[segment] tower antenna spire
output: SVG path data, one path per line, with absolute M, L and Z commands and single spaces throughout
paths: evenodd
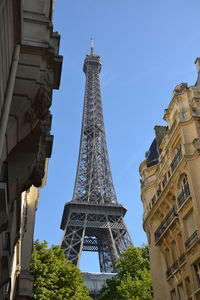
M 95 38 L 91 37 L 91 55 L 95 54 L 94 53 L 94 39 Z

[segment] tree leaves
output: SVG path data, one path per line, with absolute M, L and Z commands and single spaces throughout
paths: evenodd
M 30 267 L 30 271 L 34 279 L 34 284 L 33 289 L 34 295 L 34 299 L 47 300 L 75 300 L 80 299 L 87 300 L 91 299 L 89 296 L 89 292 L 88 288 L 84 285 L 82 275 L 79 269 L 70 262 L 67 262 L 64 253 L 60 248 L 60 246 L 53 246 L 48 249 L 48 244 L 45 240 L 42 244 L 37 239 L 34 244 L 32 258 Z
M 118 274 L 114 277 L 112 279 L 108 279 L 102 289 L 101 292 L 100 300 L 153 300 L 151 293 L 151 286 L 152 284 L 150 270 L 150 266 L 148 258 L 148 250 L 146 246 L 136 248 L 132 246 L 127 248 L 122 255 L 122 259 L 116 263 L 116 267 L 118 270 Z

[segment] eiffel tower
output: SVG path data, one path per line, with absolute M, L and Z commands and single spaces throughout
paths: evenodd
M 98 252 L 100 269 L 101 272 L 116 272 L 115 265 L 115 261 L 120 258 L 120 254 L 133 243 L 127 229 L 123 218 L 127 210 L 123 205 L 118 204 L 110 167 L 107 149 L 103 113 L 99 74 L 101 70 L 102 64 L 99 56 L 94 54 L 93 39 L 92 39 L 91 49 L 91 53 L 86 55 L 84 63 L 83 70 L 86 76 L 86 82 L 82 123 L 80 146 L 77 171 L 72 201 L 66 203 L 64 209 L 60 228 L 64 230 L 61 246 L 65 253 L 66 259 L 79 266 L 80 259 L 82 251 L 89 251 Z

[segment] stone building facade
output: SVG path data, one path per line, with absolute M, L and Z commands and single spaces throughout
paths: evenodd
M 59 45 L 60 37 L 57 32 L 53 32 L 52 20 L 53 6 L 53 0 L 0 0 L 0 299 L 32 299 L 32 278 L 29 272 L 29 266 L 32 249 L 35 214 L 39 197 L 39 187 L 44 186 L 46 179 L 48 159 L 51 155 L 53 137 L 50 133 L 52 116 L 49 109 L 52 101 L 52 91 L 59 88 L 62 64 L 62 58 L 59 54 Z
M 84 284 L 89 288 L 90 294 L 89 294 L 92 299 L 97 300 L 99 299 L 100 293 L 102 288 L 105 283 L 106 285 L 106 280 L 111 278 L 117 274 L 115 273 L 98 273 L 84 272 L 82 276 L 84 280 Z
M 143 226 L 148 238 L 153 285 L 154 300 L 169 300 L 200 299 L 200 80 L 199 76 L 200 64 L 200 58 L 196 58 L 196 62 L 198 73 L 198 80 L 194 86 L 188 87 L 186 83 L 181 83 L 174 89 L 172 98 L 168 108 L 164 113 L 164 119 L 167 123 L 167 126 L 155 126 L 155 138 L 149 150 L 146 154 L 146 159 L 140 164 L 141 186 L 141 197 L 144 207 L 143 222 Z

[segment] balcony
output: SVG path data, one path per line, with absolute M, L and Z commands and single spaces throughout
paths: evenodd
M 189 250 L 199 239 L 198 234 L 196 229 L 191 236 L 186 240 L 185 245 L 186 250 Z
M 190 195 L 190 193 L 188 183 L 184 185 L 184 190 L 182 190 L 180 194 L 179 194 L 177 199 L 178 201 L 178 207 L 180 208 Z
M 173 160 L 171 163 L 170 167 L 171 167 L 172 172 L 174 172 L 175 169 L 179 163 L 182 158 L 182 152 L 180 147 L 178 150 L 178 151 Z
M 157 229 L 154 234 L 155 240 L 156 245 L 157 243 L 161 237 L 168 228 L 169 226 L 178 216 L 176 209 L 176 206 L 173 206 L 172 208 L 164 219 L 161 223 Z
M 186 260 L 185 254 L 182 254 L 173 264 L 170 268 L 167 269 L 166 274 L 166 279 L 169 280 L 181 267 L 185 264 Z

